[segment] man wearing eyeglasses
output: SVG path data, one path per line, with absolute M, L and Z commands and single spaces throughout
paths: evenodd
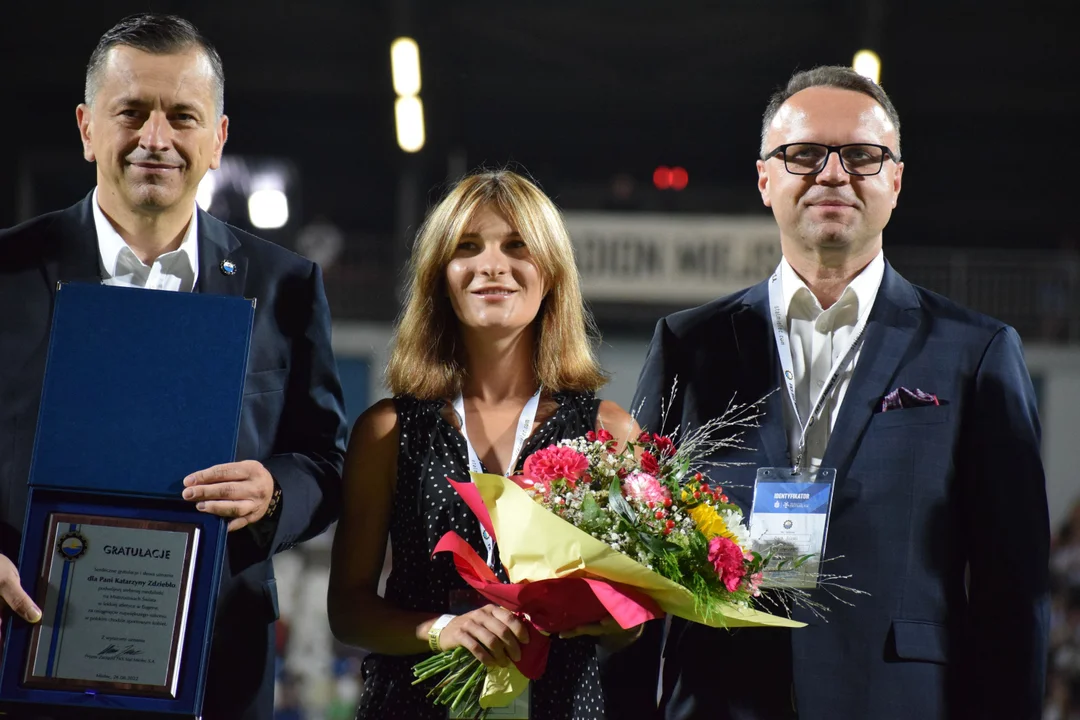
M 659 321 L 633 405 L 644 403 L 639 422 L 652 430 L 661 426 L 661 407 L 676 377 L 680 385 L 666 427 L 692 428 L 722 414 L 732 399 L 746 403 L 768 395 L 761 427 L 746 436 L 752 452 L 723 451 L 710 460 L 744 465 L 713 468 L 709 474 L 749 516 L 759 469 L 816 483 L 832 481 L 822 575 L 834 578 L 810 590 L 810 599 L 829 609 L 820 617 L 803 605 L 793 612 L 805 628 L 716 630 L 675 620 L 666 633 L 660 711 L 666 719 L 933 720 L 949 718 L 1039 719 L 1041 713 L 1048 629 L 1048 519 L 1035 396 L 1015 330 L 907 282 L 883 258 L 882 236 L 900 193 L 903 177 L 899 115 L 881 87 L 844 67 L 822 67 L 797 74 L 772 98 L 763 117 L 757 187 L 779 226 L 783 258 L 772 277 L 754 287 Z M 645 665 L 648 636 L 616 663 Z

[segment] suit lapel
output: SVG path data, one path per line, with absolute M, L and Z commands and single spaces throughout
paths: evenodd
M 762 446 L 772 467 L 783 467 L 790 464 L 785 426 L 783 404 L 787 398 L 778 389 L 780 385 L 779 366 L 775 342 L 769 321 L 767 281 L 748 290 L 742 308 L 731 315 L 732 330 L 741 361 L 745 380 L 738 384 L 749 391 L 747 397 L 741 398 L 741 402 L 752 402 L 768 394 L 764 409 L 765 416 L 758 430 Z
M 248 263 L 243 248 L 229 227 L 209 214 L 199 209 L 198 243 L 199 247 L 199 278 L 195 288 L 197 292 L 209 294 L 243 296 L 245 292 Z
M 823 466 L 839 469 L 841 484 L 844 473 L 880 399 L 887 393 L 903 358 L 916 335 L 920 325 L 919 306 L 913 287 L 890 266 L 886 265 L 881 287 L 873 307 L 856 367 L 833 428 L 823 461 Z
M 74 282 L 97 283 L 101 281 L 100 261 L 95 224 L 92 210 L 93 194 L 89 193 L 83 200 L 59 214 L 47 232 L 44 271 L 50 294 L 55 294 L 57 282 Z

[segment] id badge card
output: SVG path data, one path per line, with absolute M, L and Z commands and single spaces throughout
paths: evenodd
M 531 705 L 530 701 L 531 681 L 524 691 L 508 706 L 489 708 L 484 716 L 487 720 L 530 720 Z M 480 607 L 490 602 L 470 588 L 460 590 L 451 590 L 450 595 L 450 606 L 448 610 L 451 614 L 460 615 Z M 452 720 L 458 718 L 470 718 L 474 716 L 448 711 L 448 717 Z
M 758 468 L 750 519 L 750 536 L 752 549 L 763 556 L 771 556 L 769 567 L 763 574 L 764 586 L 803 588 L 813 588 L 817 586 L 825 549 L 836 470 L 822 467 L 812 471 L 794 471 L 788 468 Z

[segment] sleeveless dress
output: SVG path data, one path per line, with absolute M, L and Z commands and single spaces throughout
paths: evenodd
M 446 532 L 454 530 L 484 558 L 486 550 L 476 518 L 446 480 L 447 475 L 457 481 L 469 480 L 466 444 L 461 434 L 442 414 L 445 402 L 419 400 L 409 395 L 395 398 L 399 427 L 399 444 L 397 482 L 390 523 L 392 567 L 386 586 L 386 599 L 402 609 L 441 614 L 449 611 L 451 592 L 471 590 L 455 571 L 449 552 L 430 557 L 436 544 Z M 553 637 L 546 671 L 540 680 L 530 683 L 531 720 L 603 720 L 605 716 L 594 638 L 580 637 L 565 640 Z M 431 654 L 406 656 L 368 655 L 362 665 L 365 688 L 359 704 L 357 720 L 446 720 L 446 706 L 436 706 L 426 696 L 432 681 L 414 686 L 411 667 Z M 526 441 L 517 460 L 517 473 L 528 454 L 561 440 L 581 436 L 595 428 L 599 401 L 590 393 L 554 393 L 557 409 Z M 499 580 L 508 581 L 503 568 L 496 562 Z

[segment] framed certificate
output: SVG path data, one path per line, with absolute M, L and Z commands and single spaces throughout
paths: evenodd
M 196 720 L 201 714 L 217 596 L 224 559 L 227 520 L 197 511 L 187 503 L 157 499 L 31 488 L 20 560 L 23 586 L 42 610 L 42 619 L 33 625 L 14 617 L 4 624 L 3 670 L 0 674 L 0 712 L 15 717 L 76 717 L 87 720 Z
M 124 518 L 54 513 L 49 518 L 46 547 L 36 600 L 43 611 L 43 619 L 33 627 L 24 678 L 25 686 L 72 690 L 89 689 L 175 698 L 200 529 L 196 525 Z

